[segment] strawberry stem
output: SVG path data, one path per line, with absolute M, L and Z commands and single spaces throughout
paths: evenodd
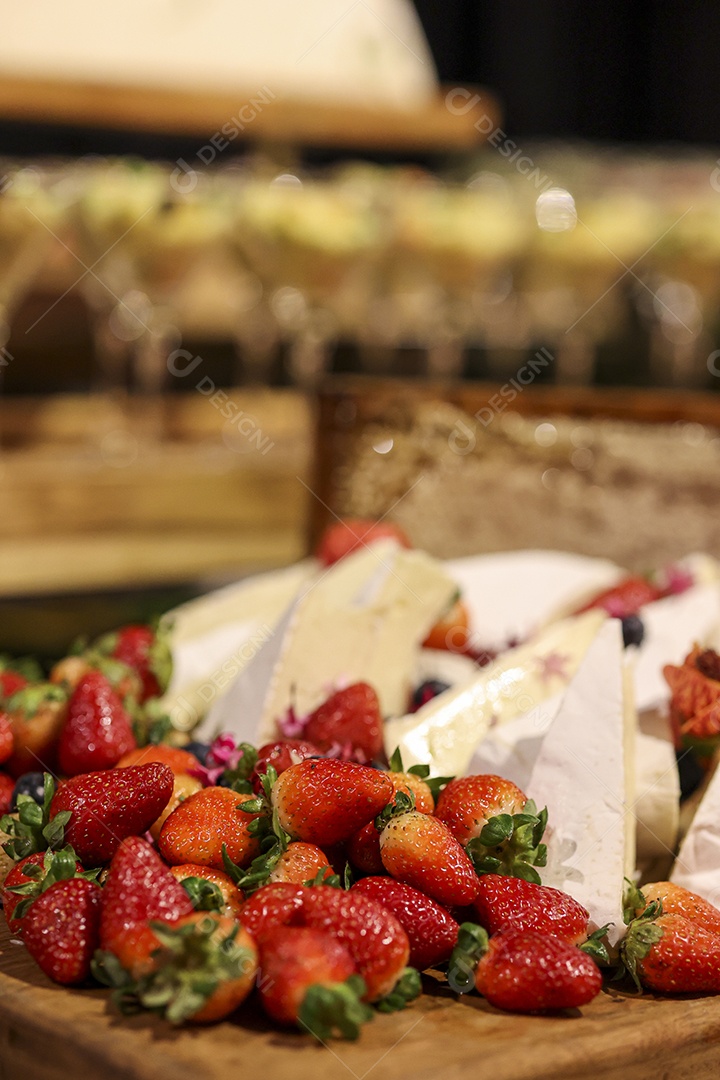
M 541 842 L 547 825 L 548 815 L 547 807 L 538 813 L 534 802 L 528 799 L 521 814 L 500 814 L 489 819 L 478 837 L 471 839 L 466 846 L 466 851 L 472 861 L 478 875 L 490 873 L 519 878 L 537 884 L 541 884 L 541 878 L 535 867 L 547 865 L 547 846 Z
M 387 995 L 373 1003 L 376 1010 L 382 1013 L 387 1013 L 402 1010 L 412 1001 L 419 997 L 422 992 L 422 984 L 420 974 L 415 968 L 406 967 L 392 990 Z
M 449 985 L 457 993 L 467 993 L 475 987 L 475 970 L 480 960 L 485 954 L 488 948 L 489 940 L 487 932 L 477 924 L 467 922 L 460 925 L 457 941 L 450 958 L 447 977 Z

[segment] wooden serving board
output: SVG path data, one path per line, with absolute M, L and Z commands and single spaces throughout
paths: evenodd
M 610 990 L 585 1009 L 554 1016 L 524 1017 L 500 1013 L 474 994 L 458 999 L 433 976 L 426 976 L 426 994 L 402 1014 L 379 1015 L 366 1027 L 357 1043 L 334 1041 L 326 1047 L 307 1036 L 271 1027 L 253 1003 L 246 1003 L 236 1020 L 205 1028 L 173 1029 L 150 1015 L 124 1019 L 113 1012 L 106 990 L 65 990 L 46 979 L 20 944 L 13 944 L 6 929 L 0 936 L 0 1080 L 63 1080 L 75 1074 L 85 1080 L 226 1080 L 231 1076 L 256 1076 L 268 1080 L 342 1080 L 404 1076 L 419 1080 L 467 1080 L 470 1076 L 498 1080 L 661 1080 L 708 1080 L 717 1076 L 720 1047 L 720 998 L 669 999 L 637 998 Z

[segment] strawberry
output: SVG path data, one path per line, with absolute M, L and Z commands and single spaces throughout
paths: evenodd
M 151 920 L 173 922 L 194 911 L 189 895 L 147 841 L 139 837 L 129 837 L 121 843 L 110 864 L 103 890 L 102 914 L 100 926 L 100 944 L 102 948 L 116 953 L 131 966 L 133 944 L 127 933 Z
M 187 863 L 177 866 L 170 867 L 170 872 L 177 881 L 181 883 L 188 894 L 195 910 L 216 910 L 223 914 L 238 919 L 244 900 L 243 893 L 226 873 L 196 864 Z
M 163 857 L 170 865 L 193 862 L 219 870 L 224 870 L 223 848 L 231 861 L 241 867 L 246 867 L 260 852 L 259 839 L 250 831 L 250 825 L 257 814 L 242 811 L 244 802 L 255 802 L 250 795 L 222 787 L 207 787 L 192 795 L 176 807 L 163 824 L 158 841 L 158 846 Z
M 383 756 L 383 721 L 377 695 L 371 686 L 364 682 L 358 682 L 334 693 L 309 716 L 304 725 L 303 734 L 323 752 L 334 751 L 339 748 L 350 753 L 354 759 L 366 764 Z
M 660 901 L 663 914 L 675 914 L 683 916 L 707 931 L 720 934 L 720 910 L 703 898 L 687 889 L 668 881 L 644 884 L 635 909 L 635 916 L 642 915 L 650 903 Z
M 575 611 L 576 615 L 591 609 L 600 608 L 606 611 L 608 615 L 618 618 L 623 618 L 637 613 L 641 607 L 658 599 L 665 595 L 664 590 L 641 576 L 628 576 L 615 585 L 596 595 L 589 601 Z
M 366 985 L 364 999 L 373 1002 L 389 994 L 402 977 L 408 962 L 410 949 L 408 937 L 399 921 L 391 911 L 368 896 L 322 885 L 305 889 L 300 916 L 300 924 L 330 933 L 348 949 Z
M 29 685 L 28 679 L 20 673 L 10 669 L 0 669 L 0 700 L 9 698 L 19 691 Z
M 182 774 L 175 775 L 172 795 L 166 806 L 158 818 L 152 825 L 149 830 L 151 837 L 157 842 L 164 823 L 167 818 L 182 802 L 203 789 L 202 781 L 191 776 Z
M 492 936 L 498 932 L 511 929 L 534 930 L 563 939 L 570 944 L 577 945 L 588 937 L 589 914 L 575 899 L 560 890 L 520 879 L 487 873 L 480 876 L 478 893 L 473 903 L 478 922 Z
M 23 922 L 23 939 L 26 947 L 45 974 L 56 982 L 66 985 L 76 985 L 85 981 L 90 976 L 91 962 L 99 940 L 101 890 L 97 883 L 80 878 L 57 882 L 34 901 Z
M 36 683 L 21 689 L 5 702 L 2 712 L 9 720 L 14 740 L 14 749 L 6 764 L 7 771 L 16 778 L 39 767 L 47 769 L 54 765 L 57 740 L 64 724 L 67 713 L 68 693 L 64 688 L 46 683 Z
M 267 880 L 271 882 L 288 882 L 294 884 L 304 884 L 308 881 L 315 879 L 320 871 L 326 876 L 332 876 L 332 868 L 324 852 L 315 845 L 297 841 L 289 844 L 272 868 Z
M 403 530 L 397 525 L 391 522 L 378 522 L 371 519 L 347 518 L 333 523 L 327 527 L 321 538 L 316 551 L 316 556 L 322 565 L 328 567 L 359 548 L 381 540 L 394 539 L 401 547 L 411 548 L 411 543 Z
M 59 766 L 62 772 L 70 776 L 110 768 L 118 762 L 121 757 L 136 746 L 130 720 L 119 698 L 105 677 L 98 671 L 91 671 L 80 680 L 69 701 L 66 721 L 60 734 L 57 753 Z
M 189 1020 L 198 1023 L 215 1022 L 233 1013 L 252 990 L 257 970 L 257 949 L 251 936 L 234 920 L 214 912 L 195 912 L 172 923 L 154 922 L 139 924 L 127 932 L 126 938 L 134 938 L 134 955 L 130 964 L 118 963 L 118 957 L 107 953 L 97 955 L 92 969 L 98 978 L 116 987 L 115 1001 L 123 1011 L 136 1012 L 139 1007 L 157 1013 L 175 1026 Z
M 4 915 L 11 933 L 17 934 L 22 931 L 26 913 L 35 900 L 57 882 L 73 879 L 84 872 L 81 864 L 77 861 L 71 847 L 57 852 L 46 851 L 33 853 L 18 861 L 7 875 L 0 894 L 3 904 Z
M 380 835 L 381 858 L 386 871 L 399 880 L 422 891 L 439 903 L 447 906 L 469 904 L 477 894 L 479 882 L 471 860 L 445 824 L 436 817 L 412 810 L 390 816 Z
M 263 1008 L 273 1020 L 283 1025 L 296 1024 L 324 1042 L 337 1032 L 347 1038 L 356 1038 L 363 1023 L 372 1018 L 372 1010 L 359 999 L 365 988 L 349 950 L 331 934 L 305 927 L 278 927 L 268 933 L 261 943 L 261 964 L 258 982 Z
M 96 650 L 104 655 L 110 656 L 131 668 L 139 675 L 142 686 L 139 699 L 141 703 L 151 698 L 160 696 L 166 690 L 169 683 L 172 666 L 171 654 L 165 635 L 146 625 L 127 625 L 115 632 L 104 636 L 95 645 Z
M 144 834 L 160 814 L 171 797 L 173 788 L 173 775 L 168 767 L 158 762 L 121 770 L 109 770 L 79 775 L 62 784 L 52 800 L 50 815 L 52 821 L 60 812 L 70 812 L 71 816 L 65 830 L 65 840 L 73 846 L 81 862 L 90 867 L 104 864 L 110 861 L 124 838 Z
M 95 651 L 88 651 L 80 655 L 67 656 L 56 663 L 50 671 L 50 683 L 60 685 L 71 693 L 87 675 L 93 672 L 100 672 L 107 680 L 122 702 L 131 697 L 136 703 L 141 695 L 141 680 L 133 669 L 122 663 Z
M 401 753 L 396 749 L 390 759 L 388 776 L 393 786 L 394 795 L 401 792 L 409 797 L 414 809 L 424 813 L 432 813 L 435 805 L 432 784 L 442 784 L 447 778 L 441 778 L 427 783 L 427 777 L 430 771 L 428 766 L 415 766 L 404 772 Z M 351 838 L 348 844 L 347 855 L 352 865 L 363 874 L 380 875 L 385 873 L 380 853 L 379 833 L 373 820 L 364 826 Z
M 636 983 L 656 992 L 665 993 L 699 993 L 720 991 L 720 934 L 678 913 L 653 915 L 650 919 L 642 916 L 631 923 L 621 946 L 621 959 Z
M 266 934 L 279 926 L 298 924 L 306 890 L 304 886 L 288 883 L 271 883 L 261 887 L 243 904 L 240 914 L 240 922 L 261 945 Z
M 456 838 L 466 849 L 478 873 L 500 873 L 524 878 L 540 884 L 540 878 L 534 867 L 545 865 L 546 848 L 541 842 L 547 821 L 547 810 L 538 814 L 535 806 L 515 784 L 501 777 L 489 774 L 468 776 L 452 779 L 440 794 L 435 811 L 436 816 L 445 823 Z
M 15 781 L 6 773 L 0 771 L 0 816 L 8 813 L 12 803 L 12 799 L 15 787 Z
M 155 762 L 160 762 L 168 766 L 176 776 L 189 775 L 194 775 L 198 765 L 198 760 L 194 755 L 186 750 L 178 748 L 161 743 L 156 745 L 151 744 L 131 749 L 118 760 L 116 767 L 121 768 Z
M 558 938 L 535 931 L 518 929 L 502 931 L 491 938 L 475 972 L 475 988 L 495 1007 L 515 1012 L 529 1012 L 575 1008 L 587 1004 L 596 997 L 602 987 L 602 974 L 595 962 L 581 950 Z
M 367 877 L 352 885 L 350 892 L 358 892 L 370 897 L 392 911 L 407 934 L 410 944 L 409 962 L 412 967 L 422 970 L 446 962 L 449 958 L 456 943 L 459 927 L 448 911 L 425 894 L 414 888 L 388 877 Z
M 259 794 L 262 790 L 261 776 L 267 772 L 269 766 L 273 767 L 278 776 L 291 766 L 307 758 L 321 755 L 319 748 L 306 740 L 281 739 L 261 746 L 257 752 L 257 759 L 251 777 L 251 782 L 254 790 Z
M 430 630 L 423 644 L 425 648 L 456 652 L 464 652 L 468 646 L 470 627 L 470 613 L 466 604 L 458 595 L 449 609 Z
M 272 804 L 281 826 L 291 837 L 324 847 L 346 842 L 361 827 L 380 813 L 393 795 L 393 785 L 386 774 L 370 767 L 352 762 L 332 759 L 309 759 L 290 767 L 274 783 L 271 794 Z

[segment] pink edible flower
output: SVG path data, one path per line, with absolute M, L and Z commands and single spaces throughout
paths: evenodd
M 207 786 L 214 786 L 226 770 L 236 768 L 243 755 L 243 751 L 237 747 L 233 736 L 228 733 L 222 733 L 213 742 L 208 753 L 205 765 L 198 763 L 197 767 L 190 770 L 190 774 L 199 779 Z

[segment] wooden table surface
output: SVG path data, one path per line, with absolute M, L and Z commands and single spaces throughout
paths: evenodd
M 335 1040 L 325 1048 L 307 1036 L 270 1026 L 253 1003 L 246 1003 L 236 1020 L 209 1027 L 175 1030 L 150 1015 L 122 1019 L 112 1011 L 106 990 L 65 990 L 45 978 L 21 945 L 12 943 L 6 930 L 0 934 L 0 1077 L 4 1080 L 63 1080 L 75 1074 L 86 1080 L 223 1080 L 236 1075 L 258 1076 L 268 1080 L 339 1080 L 405 1076 L 418 1080 L 466 1080 L 472 1076 L 501 1080 L 574 1080 L 581 1077 L 613 1080 L 701 1080 L 717 1077 L 720 1054 L 720 1000 L 716 998 L 676 999 L 633 998 L 609 990 L 584 1010 L 551 1017 L 521 1017 L 500 1013 L 475 995 L 456 998 L 430 976 L 426 978 L 427 993 L 404 1013 L 375 1017 L 355 1044 Z

